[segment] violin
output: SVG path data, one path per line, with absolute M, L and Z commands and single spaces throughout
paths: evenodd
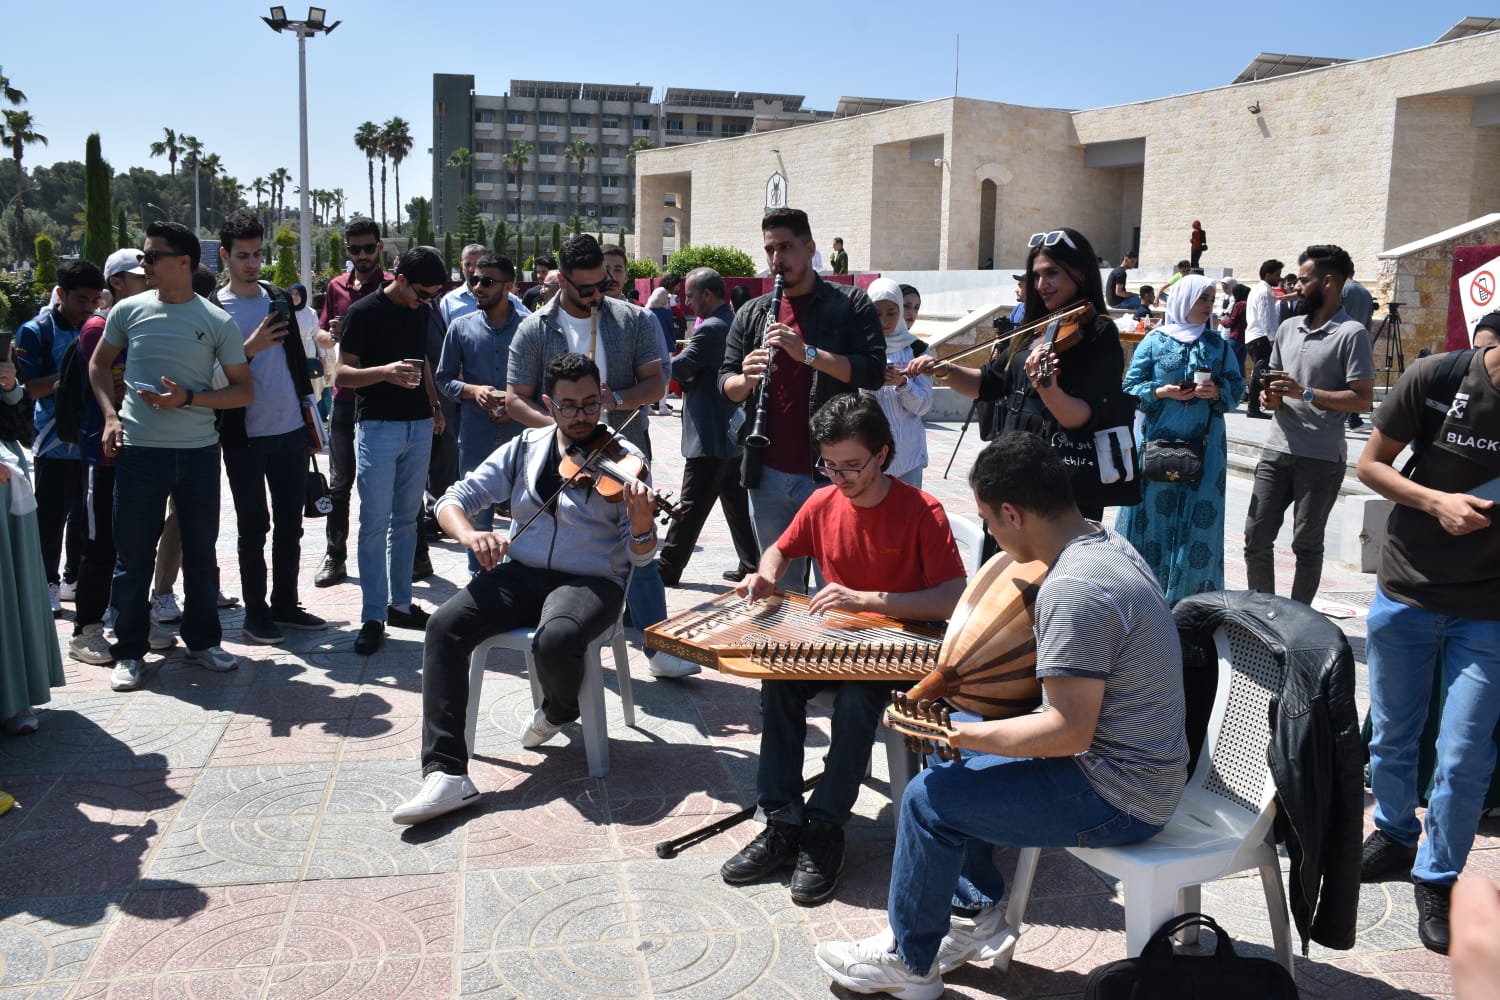
M 621 439 L 608 425 L 600 423 L 587 440 L 569 444 L 561 459 L 558 470 L 565 483 L 591 488 L 610 503 L 618 503 L 624 501 L 626 484 L 646 479 L 649 469 L 645 461 L 625 448 Z M 682 517 L 681 504 L 673 504 L 669 495 L 653 490 L 652 499 L 663 525 Z
M 1087 326 L 1092 324 L 1097 315 L 1096 308 L 1086 304 L 1082 307 L 1075 307 L 1061 312 L 1047 324 L 1043 342 L 1046 349 L 1038 365 L 1037 384 L 1043 387 L 1051 387 L 1057 367 L 1053 357 L 1081 344 Z

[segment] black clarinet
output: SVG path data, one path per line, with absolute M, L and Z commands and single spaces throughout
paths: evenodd
M 751 430 L 744 442 L 749 446 L 762 449 L 770 445 L 770 440 L 766 432 L 766 424 L 770 385 L 771 365 L 775 352 L 774 346 L 767 348 L 769 353 L 766 370 L 759 385 L 759 395 L 755 417 Z M 774 280 L 767 326 L 778 321 L 783 295 L 783 277 L 778 274 Z M 762 346 L 765 343 L 763 331 Z

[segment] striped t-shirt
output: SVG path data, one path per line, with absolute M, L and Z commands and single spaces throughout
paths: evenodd
M 1037 645 L 1037 676 L 1102 677 L 1107 683 L 1091 747 L 1074 757 L 1092 788 L 1110 804 L 1145 822 L 1163 826 L 1174 810 L 1185 782 L 1188 749 L 1185 736 L 1181 649 L 1173 617 L 1154 575 L 1132 546 L 1121 537 L 1103 529 L 1074 539 L 1062 551 L 1040 587 L 1034 610 Z

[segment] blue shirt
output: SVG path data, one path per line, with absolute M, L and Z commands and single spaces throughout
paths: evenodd
M 25 323 L 17 332 L 14 343 L 14 359 L 19 380 L 23 382 L 56 374 L 66 350 L 77 340 L 81 330 L 67 328 L 62 316 L 55 310 L 49 310 Z M 34 401 L 34 423 L 38 433 L 31 451 L 34 457 L 80 460 L 78 445 L 66 444 L 56 437 L 54 416 L 56 396 L 55 392 Z M 50 336 L 43 334 L 44 325 L 50 332 Z
M 453 321 L 478 310 L 476 297 L 465 282 L 445 295 L 440 301 L 439 306 L 445 328 L 452 325 Z M 513 293 L 509 293 L 509 299 L 521 318 L 530 314 L 530 310 L 526 308 L 521 299 Z
M 508 357 L 513 339 L 523 317 L 529 314 L 513 305 L 510 317 L 501 328 L 491 327 L 487 313 L 474 311 L 460 316 L 448 327 L 436 374 L 436 386 L 439 392 L 453 400 L 462 400 L 459 437 L 461 455 L 472 455 L 481 450 L 487 453 L 520 432 L 523 426 L 513 419 L 496 424 L 476 401 L 461 398 L 465 384 L 488 385 L 503 390 L 507 383 Z

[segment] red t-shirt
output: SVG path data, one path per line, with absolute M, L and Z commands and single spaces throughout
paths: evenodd
M 811 475 L 813 457 L 810 436 L 810 404 L 813 370 L 802 358 L 792 358 L 779 350 L 773 361 L 774 370 L 770 378 L 771 395 L 767 405 L 767 431 L 770 442 L 763 459 L 765 465 L 778 471 L 795 475 Z M 802 318 L 813 298 L 813 293 L 801 296 L 783 296 L 778 320 L 802 334 Z
M 889 493 L 875 508 L 856 507 L 831 485 L 817 490 L 803 505 L 775 546 L 790 558 L 812 557 L 816 559 L 826 579 L 854 590 L 912 594 L 967 575 L 942 506 L 933 496 L 893 478 Z

